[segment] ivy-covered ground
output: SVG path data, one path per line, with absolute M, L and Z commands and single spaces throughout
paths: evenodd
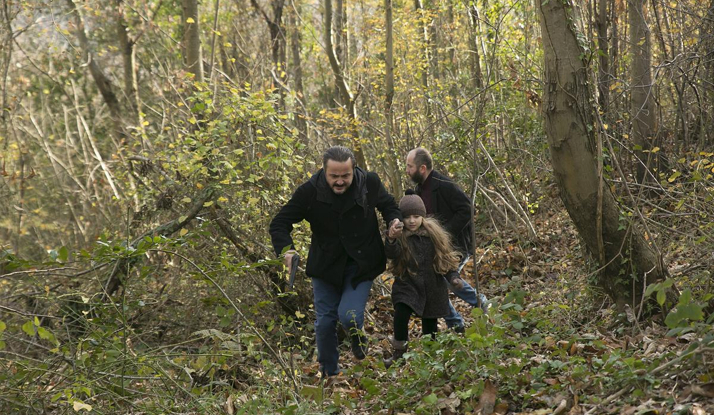
M 436 340 L 420 339 L 418 322 L 413 322 L 410 349 L 402 362 L 386 370 L 382 360 L 390 354 L 391 312 L 388 275 L 376 281 L 368 308 L 366 328 L 371 346 L 367 360 L 354 362 L 344 341 L 342 357 L 344 375 L 321 380 L 312 339 L 309 283 L 301 278 L 294 291 L 274 299 L 260 290 L 255 270 L 278 263 L 238 263 L 225 251 L 212 258 L 206 253 L 208 230 L 200 227 L 177 239 L 149 238 L 131 249 L 120 242 L 100 241 L 95 251 L 78 254 L 76 263 L 62 265 L 69 253 L 60 251 L 43 267 L 52 271 L 107 266 L 120 257 L 135 265 L 122 291 L 110 301 L 89 293 L 101 282 L 90 276 L 67 286 L 49 285 L 59 277 L 39 271 L 23 274 L 25 285 L 40 288 L 33 299 L 37 316 L 3 312 L 0 327 L 0 414 L 56 414 L 79 413 L 114 414 L 657 414 L 714 414 L 714 334 L 712 330 L 710 265 L 685 262 L 691 253 L 679 251 L 670 257 L 671 280 L 648 287 L 658 300 L 669 285 L 677 285 L 680 303 L 652 316 L 651 304 L 620 312 L 589 284 L 588 268 L 576 235 L 564 214 L 543 214 L 535 222 L 539 239 L 529 242 L 507 237 L 508 231 L 480 235 L 476 269 L 468 266 L 466 277 L 475 285 L 475 276 L 493 304 L 487 315 L 454 298 L 454 303 L 467 319 L 467 332 L 461 336 L 443 328 Z M 278 312 L 280 301 L 293 302 L 294 314 Z M 1 282 L 6 289 L 16 275 L 14 270 Z M 6 292 L 6 300 L 29 301 Z M 203 256 L 187 256 L 203 249 Z
M 678 306 L 666 316 L 656 315 L 640 322 L 644 310 L 626 310 L 620 313 L 589 285 L 576 235 L 564 223 L 564 218 L 556 217 L 538 224 L 539 229 L 547 229 L 537 244 L 525 245 L 507 241 L 481 246 L 477 271 L 481 287 L 493 302 L 488 315 L 454 298 L 455 305 L 467 318 L 468 328 L 464 336 L 450 332 L 444 328 L 436 340 L 424 339 L 414 341 L 402 364 L 385 370 L 382 359 L 390 354 L 391 305 L 388 294 L 389 278 L 377 284 L 369 310 L 367 329 L 372 341 L 369 357 L 361 362 L 352 361 L 346 341 L 343 346 L 344 375 L 326 380 L 317 378 L 318 367 L 313 356 L 298 352 L 293 359 L 300 375 L 299 393 L 278 403 L 269 385 L 256 385 L 228 393 L 224 408 L 230 413 L 252 413 L 263 412 L 297 414 L 317 413 L 354 414 L 714 414 L 714 335 L 711 316 L 705 321 L 701 306 L 709 297 L 695 300 L 691 290 L 708 282 L 709 274 L 705 272 L 678 279 L 685 282 Z M 419 326 L 412 322 L 412 338 L 419 338 Z

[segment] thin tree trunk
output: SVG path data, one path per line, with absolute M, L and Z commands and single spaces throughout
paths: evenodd
M 186 65 L 189 72 L 193 74 L 195 82 L 203 82 L 204 78 L 202 51 L 200 35 L 198 5 L 197 0 L 182 0 L 182 5 L 185 29 L 186 59 Z
M 118 40 L 122 58 L 124 77 L 124 92 L 126 99 L 129 103 L 130 111 L 134 118 L 134 122 L 141 133 L 144 132 L 143 118 L 139 94 L 137 74 L 136 59 L 135 40 L 130 38 L 128 31 L 129 29 L 124 17 L 123 1 L 117 0 L 116 20 Z
M 600 110 L 605 114 L 604 119 L 609 120 L 608 112 L 609 110 L 609 92 L 611 75 L 610 74 L 610 59 L 609 52 L 608 31 L 609 23 L 607 5 L 610 0 L 597 0 L 597 14 L 596 18 L 597 40 L 597 45 L 599 58 L 598 77 L 598 101 Z
M 650 30 L 647 24 L 645 4 L 648 0 L 630 0 L 629 7 L 631 65 L 631 118 L 634 143 L 637 147 L 635 152 L 636 158 L 636 180 L 640 183 L 645 183 L 651 180 L 649 174 L 650 160 L 652 145 L 652 137 L 655 127 L 655 106 L 652 98 L 651 49 Z
M 414 0 L 414 6 L 420 20 L 424 20 L 420 29 L 423 45 L 423 64 L 421 65 L 422 77 L 422 82 L 425 110 L 425 121 L 427 126 L 426 135 L 433 138 L 435 134 L 434 130 L 432 108 L 430 97 L 430 83 L 429 85 L 430 67 L 429 32 L 428 25 L 425 20 L 426 11 L 421 0 Z
M 350 89 L 345 76 L 344 70 L 335 52 L 333 40 L 333 26 L 332 22 L 333 16 L 332 0 L 325 0 L 324 15 L 324 29 L 325 47 L 330 65 L 332 71 L 341 97 L 341 101 L 346 108 L 351 121 L 349 129 L 352 140 L 353 149 L 358 165 L 367 168 L 366 160 L 359 139 L 359 135 L 357 129 L 357 117 L 355 97 Z
M 296 123 L 302 143 L 308 144 L 309 140 L 307 122 L 308 112 L 307 114 L 306 98 L 304 94 L 303 75 L 302 68 L 301 53 L 302 39 L 297 17 L 301 15 L 302 3 L 298 1 L 294 5 L 295 7 L 292 13 L 289 13 L 288 22 L 290 33 L 290 43 L 292 59 L 292 63 L 291 67 L 297 98 L 301 111 L 295 114 Z
M 88 67 L 97 87 L 109 109 L 116 131 L 117 137 L 126 138 L 128 135 L 124 132 L 122 111 L 119 100 L 114 91 L 114 86 L 111 81 L 103 72 L 95 58 L 89 44 L 88 36 L 85 30 L 84 21 L 79 9 L 76 5 L 73 0 L 66 0 L 71 12 L 74 17 L 76 34 L 80 43 L 80 50 L 82 54 L 83 61 L 88 63 Z
M 283 11 L 284 11 L 285 0 L 272 0 L 271 4 L 272 12 L 272 17 L 264 10 L 256 0 L 251 0 L 251 4 L 256 11 L 263 17 L 269 29 L 271 45 L 271 55 L 276 77 L 281 84 L 278 87 L 281 108 L 285 108 L 285 92 L 287 71 L 286 62 L 286 42 L 285 29 L 282 20 Z
M 385 133 L 388 150 L 386 155 L 389 168 L 389 173 L 392 193 L 399 196 L 403 194 L 401 175 L 398 167 L 396 158 L 398 153 L 392 137 L 393 113 L 394 83 L 393 37 L 393 15 L 392 0 L 385 0 L 385 19 L 386 33 L 385 70 Z
M 479 16 L 478 15 L 478 11 L 475 5 L 473 5 L 468 7 L 469 33 L 469 42 L 473 49 L 469 49 L 471 66 L 471 73 L 473 77 L 474 85 L 474 93 L 482 89 L 484 85 L 482 72 L 481 68 L 479 48 L 478 23 Z
M 593 115 L 597 110 L 591 103 L 593 93 L 588 82 L 588 69 L 581 58 L 583 51 L 572 23 L 577 17 L 572 14 L 575 9 L 570 2 L 551 1 L 547 2 L 535 2 L 539 10 L 544 52 L 544 105 L 545 127 L 550 145 L 553 170 L 565 206 L 588 250 L 596 258 L 601 258 L 598 283 L 618 306 L 623 307 L 627 304 L 634 308 L 640 304 L 645 287 L 653 282 L 665 279 L 666 273 L 661 258 L 634 225 L 622 226 L 620 209 L 609 187 L 600 188 L 602 177 L 598 175 L 596 151 L 598 144 L 593 128 L 596 124 Z
M 701 32 L 699 42 L 699 49 L 703 56 L 704 68 L 701 72 L 701 83 L 703 90 L 704 101 L 708 103 L 708 107 L 703 112 L 703 119 L 701 122 L 705 127 L 700 136 L 699 143 L 699 149 L 704 149 L 709 147 L 714 141 L 714 128 L 711 128 L 714 123 L 714 0 L 712 0 L 707 13 L 701 25 Z

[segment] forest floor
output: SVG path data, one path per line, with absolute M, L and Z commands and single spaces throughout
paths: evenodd
M 662 316 L 656 315 L 647 320 L 636 319 L 644 310 L 629 310 L 621 314 L 587 282 L 589 278 L 577 235 L 564 214 L 536 219 L 536 227 L 541 230 L 536 243 L 525 243 L 492 235 L 481 235 L 490 242 L 478 248 L 476 268 L 481 289 L 493 303 L 488 315 L 483 315 L 452 295 L 452 302 L 466 319 L 467 331 L 462 336 L 449 331 L 441 319 L 437 341 L 421 340 L 418 319 L 411 320 L 412 347 L 403 362 L 387 370 L 381 361 L 392 353 L 388 338 L 391 333 L 392 307 L 389 295 L 389 280 L 377 281 L 368 306 L 366 329 L 371 343 L 368 358 L 360 362 L 353 359 L 345 341 L 342 346 L 343 375 L 325 381 L 317 376 L 318 368 L 314 355 L 302 364 L 302 397 L 320 407 L 320 413 L 367 414 L 409 414 L 413 413 L 474 414 L 714 414 L 714 346 L 710 324 L 702 324 L 670 337 Z M 302 414 L 311 405 L 304 402 L 291 408 Z M 473 268 L 469 266 L 464 275 L 474 285 Z M 689 264 L 669 264 L 682 269 Z
M 321 379 L 314 346 L 310 283 L 301 277 L 292 293 L 280 294 L 296 301 L 292 315 L 255 287 L 250 265 L 239 269 L 226 260 L 212 272 L 230 294 L 222 295 L 205 280 L 206 272 L 194 272 L 212 267 L 208 254 L 206 263 L 175 262 L 169 267 L 160 256 L 125 293 L 121 305 L 100 303 L 89 313 L 89 296 L 75 295 L 76 316 L 87 316 L 82 327 L 56 318 L 54 324 L 20 318 L 0 322 L 0 340 L 9 344 L 0 356 L 0 413 L 60 414 L 85 411 L 108 414 L 363 414 L 482 414 L 583 414 L 714 414 L 714 333 L 710 310 L 712 264 L 700 259 L 711 257 L 669 237 L 665 262 L 681 295 L 677 306 L 665 314 L 651 311 L 648 304 L 619 311 L 593 284 L 593 268 L 582 253 L 580 240 L 563 208 L 550 207 L 533 216 L 536 240 L 523 238 L 520 231 L 506 228 L 488 233 L 480 226 L 475 267 L 468 264 L 462 276 L 488 296 L 491 306 L 487 315 L 456 298 L 451 300 L 467 321 L 465 334 L 452 333 L 441 320 L 437 339 L 421 338 L 418 318 L 411 321 L 409 351 L 402 360 L 387 370 L 382 360 L 391 355 L 392 313 L 389 275 L 376 279 L 367 308 L 365 328 L 371 346 L 366 360 L 354 361 L 347 340 L 341 343 L 342 376 Z M 105 248 L 112 255 L 121 248 Z

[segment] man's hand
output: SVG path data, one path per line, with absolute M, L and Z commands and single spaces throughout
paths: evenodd
M 388 230 L 388 234 L 387 235 L 389 239 L 393 241 L 394 240 L 401 236 L 404 224 L 398 219 L 394 219 L 391 223 Z
M 287 269 L 288 273 L 289 275 L 291 271 L 292 259 L 295 254 L 298 252 L 294 250 L 290 250 L 285 253 L 284 258 L 284 263 Z

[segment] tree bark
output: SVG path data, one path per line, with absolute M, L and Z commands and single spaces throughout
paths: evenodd
M 115 87 L 110 79 L 104 73 L 95 59 L 89 44 L 88 36 L 85 29 L 84 20 L 79 9 L 76 5 L 73 0 L 66 0 L 75 21 L 76 35 L 80 43 L 80 50 L 82 54 L 83 61 L 87 63 L 91 74 L 103 98 L 109 109 L 116 131 L 117 136 L 124 139 L 128 136 L 124 129 L 122 112 L 119 99 L 114 91 Z
M 281 107 L 285 108 L 285 94 L 284 87 L 287 83 L 286 78 L 287 69 L 286 64 L 287 61 L 285 28 L 283 24 L 282 16 L 284 10 L 285 0 L 271 0 L 272 17 L 264 10 L 256 0 L 251 0 L 251 4 L 254 8 L 264 19 L 269 29 L 271 44 L 271 55 L 277 78 L 282 84 L 278 88 L 280 99 Z
M 703 111 L 705 119 L 701 122 L 705 127 L 700 136 L 699 143 L 699 149 L 704 149 L 710 146 L 714 141 L 714 131 L 711 127 L 714 123 L 714 0 L 712 0 L 707 13 L 701 25 L 702 28 L 699 41 L 699 49 L 703 55 L 704 69 L 701 73 L 701 82 L 704 92 L 704 99 L 708 104 L 708 109 Z
M 120 52 L 122 57 L 124 77 L 124 92 L 131 114 L 135 117 L 135 122 L 139 131 L 144 132 L 143 119 L 139 94 L 137 73 L 136 60 L 136 51 L 135 47 L 136 41 L 129 36 L 129 28 L 124 17 L 123 1 L 117 0 L 116 20 L 117 32 Z
M 652 136 L 655 129 L 655 106 L 652 98 L 651 49 L 650 29 L 647 24 L 645 7 L 647 0 L 630 0 L 629 7 L 631 65 L 631 110 L 630 115 L 632 122 L 633 139 L 636 146 L 636 179 L 638 183 L 645 183 L 652 180 L 649 172 L 652 144 Z
M 607 5 L 610 0 L 597 0 L 596 22 L 598 58 L 599 62 L 598 71 L 598 101 L 600 110 L 602 111 L 606 120 L 608 120 L 609 96 L 610 81 L 611 77 L 610 73 L 610 60 L 609 51 L 608 32 L 609 22 Z
M 351 122 L 349 128 L 353 143 L 352 142 L 353 149 L 358 165 L 367 168 L 366 160 L 361 146 L 357 129 L 357 123 L 356 98 L 351 91 L 346 79 L 344 69 L 335 52 L 333 41 L 333 23 L 332 25 L 333 13 L 332 0 L 325 0 L 324 7 L 324 29 L 325 47 L 330 65 L 332 71 L 340 94 L 342 105 L 346 107 Z
M 389 168 L 389 173 L 392 193 L 398 196 L 403 195 L 403 190 L 400 171 L 396 159 L 398 152 L 394 143 L 392 135 L 393 117 L 394 79 L 393 39 L 393 5 L 392 0 L 385 0 L 385 21 L 386 33 L 385 70 L 385 137 L 387 142 L 388 150 L 386 155 Z
M 309 141 L 309 131 L 307 125 L 307 119 L 308 115 L 307 111 L 306 100 L 304 93 L 303 76 L 301 54 L 302 38 L 298 19 L 301 13 L 302 5 L 300 2 L 296 2 L 293 12 L 289 13 L 288 22 L 290 33 L 290 44 L 292 59 L 291 67 L 295 91 L 297 96 L 296 98 L 301 108 L 301 113 L 296 112 L 295 117 L 296 123 L 299 133 L 300 138 L 306 145 Z
M 640 304 L 645 286 L 665 278 L 666 272 L 661 259 L 632 223 L 622 222 L 624 216 L 608 186 L 601 186 L 602 175 L 598 175 L 596 152 L 598 145 L 595 133 L 595 120 L 593 116 L 597 110 L 592 104 L 593 93 L 588 82 L 588 69 L 582 58 L 584 51 L 578 42 L 573 21 L 578 18 L 572 14 L 575 7 L 568 1 L 535 2 L 539 10 L 544 52 L 544 107 L 545 127 L 549 142 L 555 179 L 560 189 L 563 202 L 588 250 L 600 263 L 598 283 L 618 306 L 623 307 L 627 304 L 634 308 Z
M 204 78 L 202 51 L 200 35 L 198 5 L 197 0 L 182 0 L 182 5 L 185 29 L 186 59 L 186 66 L 189 72 L 193 74 L 195 82 L 203 82 Z
M 433 122 L 432 107 L 429 94 L 430 90 L 429 84 L 430 68 L 429 32 L 427 23 L 424 21 L 420 30 L 423 43 L 423 54 L 424 52 L 423 63 L 421 66 L 422 76 L 422 83 L 425 106 L 425 121 L 427 126 L 426 131 L 426 135 L 429 137 L 435 137 Z M 424 19 L 426 11 L 421 0 L 414 0 L 414 6 L 420 20 Z

